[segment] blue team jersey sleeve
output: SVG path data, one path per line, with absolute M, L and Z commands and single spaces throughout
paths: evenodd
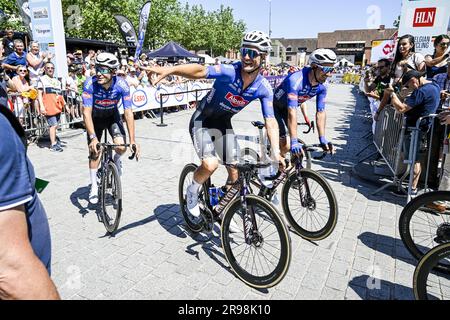
M 124 110 L 133 108 L 132 107 L 132 102 L 130 88 L 128 84 L 125 80 L 121 79 L 118 79 L 116 83 L 116 87 L 117 86 L 121 93 L 122 99 L 122 103 Z
M 207 68 L 207 73 L 206 78 L 209 79 L 215 79 L 220 81 L 229 82 L 233 82 L 236 76 L 236 69 L 234 65 L 229 65 L 219 64 L 221 65 L 209 66 Z
M 317 112 L 321 112 L 325 111 L 325 105 L 327 93 L 327 88 L 322 84 L 320 84 L 321 88 L 320 87 L 319 92 L 316 99 L 316 108 Z
M 87 78 L 83 85 L 83 91 L 82 95 L 83 105 L 85 107 L 92 107 L 93 105 L 93 82 L 92 78 Z
M 303 79 L 303 75 L 301 72 L 297 72 L 293 74 L 286 80 L 287 82 L 287 86 L 286 90 L 287 94 L 288 108 L 292 109 L 293 108 L 298 108 L 298 94 L 302 87 Z
M 0 211 L 10 209 L 26 203 L 33 199 L 34 187 L 32 180 L 29 174 L 28 165 L 24 146 L 11 126 L 6 118 L 0 114 L 0 132 L 2 132 L 2 141 L 0 145 Z
M 269 82 L 265 79 L 262 79 L 262 84 L 260 88 L 260 96 L 259 98 L 261 102 L 262 111 L 264 119 L 273 118 L 275 117 L 273 103 L 273 90 Z

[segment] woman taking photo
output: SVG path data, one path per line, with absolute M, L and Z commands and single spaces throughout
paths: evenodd
M 436 75 L 442 73 L 447 73 L 447 59 L 449 58 L 450 46 L 450 37 L 446 35 L 440 35 L 435 39 L 434 44 L 435 50 L 433 55 L 429 55 L 425 56 L 425 61 L 427 68 L 427 79 L 430 80 Z

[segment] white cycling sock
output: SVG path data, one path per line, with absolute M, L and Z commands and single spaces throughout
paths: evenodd
M 97 169 L 90 169 L 90 175 L 91 185 L 93 189 L 98 189 L 97 180 Z
M 115 159 L 113 159 L 116 164 L 120 163 L 120 161 L 121 155 L 117 153 L 115 153 L 114 158 Z
M 193 181 L 191 185 L 190 186 L 191 191 L 193 191 L 197 193 L 198 193 L 199 190 L 201 186 L 201 184 L 197 183 L 193 178 Z

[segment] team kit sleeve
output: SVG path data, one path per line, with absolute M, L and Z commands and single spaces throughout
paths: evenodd
M 263 80 L 262 93 L 260 97 L 262 111 L 264 119 L 273 118 L 275 118 L 273 103 L 274 94 L 269 82 L 265 79 Z
M 3 134 L 3 141 L 0 145 L 0 215 L 2 210 L 8 210 L 31 201 L 33 197 L 34 187 L 29 174 L 25 151 L 25 149 L 21 141 L 16 137 L 14 137 L 15 133 L 9 124 L 5 119 L 0 117 L 0 129 Z
M 287 84 L 287 94 L 288 108 L 292 109 L 293 108 L 298 108 L 299 103 L 298 102 L 298 93 L 300 89 L 302 84 L 302 80 L 301 73 L 297 73 L 297 75 L 294 75 L 289 78 Z
M 326 103 L 325 105 L 327 93 L 327 89 L 325 86 L 321 85 L 322 89 L 321 87 L 320 93 L 317 95 L 316 102 L 316 108 L 317 112 L 323 112 L 325 111 Z
M 209 79 L 214 79 L 225 82 L 234 80 L 236 75 L 236 70 L 234 66 L 232 65 L 227 65 L 219 64 L 221 65 L 209 66 L 207 68 L 207 73 L 206 78 Z
M 121 91 L 122 99 L 123 110 L 131 109 L 132 107 L 132 101 L 130 89 L 129 85 L 123 80 L 121 78 L 118 83 L 118 85 Z
M 82 101 L 83 99 L 83 106 L 91 108 L 93 105 L 93 83 L 92 78 L 88 78 L 84 83 L 83 86 Z

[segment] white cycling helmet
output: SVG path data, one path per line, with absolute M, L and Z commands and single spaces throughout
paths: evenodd
M 311 53 L 309 60 L 309 64 L 311 65 L 313 63 L 318 65 L 329 64 L 335 64 L 337 60 L 337 56 L 336 55 L 332 50 L 328 49 L 317 49 Z
M 272 48 L 271 45 L 271 41 L 268 35 L 263 32 L 259 31 L 252 31 L 247 33 L 246 33 L 242 40 L 242 42 L 241 46 L 244 47 L 253 47 L 257 48 L 260 52 L 265 53 L 269 53 Z
M 104 52 L 99 54 L 98 54 L 95 60 L 95 65 L 98 66 L 103 66 L 111 68 L 111 69 L 115 69 L 119 67 L 120 65 L 119 59 L 113 54 Z

